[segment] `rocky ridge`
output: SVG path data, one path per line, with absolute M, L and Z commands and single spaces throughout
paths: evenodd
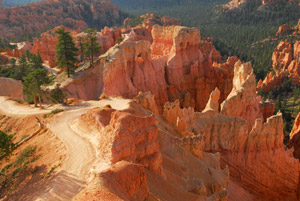
M 103 116 L 95 118 L 94 123 L 108 136 L 101 138 L 104 144 L 111 144 L 102 149 L 109 155 L 113 164 L 121 160 L 125 160 L 143 165 L 149 186 L 149 195 L 165 200 L 173 200 L 165 193 L 157 189 L 158 181 L 178 191 L 178 201 L 183 194 L 195 201 L 199 195 L 209 200 L 226 200 L 228 195 L 228 166 L 231 180 L 254 195 L 260 200 L 280 200 L 284 199 L 297 200 L 297 196 L 299 180 L 299 161 L 292 156 L 293 150 L 287 149 L 283 144 L 283 124 L 281 112 L 273 116 L 274 104 L 262 102 L 260 97 L 256 97 L 256 85 L 255 76 L 250 63 L 243 63 L 235 57 L 229 58 L 226 63 L 219 63 L 219 54 L 208 41 L 201 41 L 199 29 L 176 26 L 166 27 L 154 26 L 152 30 L 153 42 L 147 41 L 126 41 L 110 49 L 105 55 L 101 56 L 95 65 L 76 76 L 72 81 L 66 82 L 63 86 L 70 96 L 78 98 L 95 99 L 103 93 L 109 96 L 121 96 L 127 98 L 133 98 L 138 95 L 135 100 L 156 117 L 157 124 L 153 122 L 154 118 L 145 113 L 143 118 L 150 118 L 153 123 L 137 123 L 140 133 L 144 133 L 144 128 L 149 131 L 148 125 L 157 126 L 158 133 L 157 137 L 159 145 L 155 152 L 161 153 L 162 161 L 156 157 L 149 157 L 156 160 L 152 163 L 156 168 L 149 166 L 138 157 L 140 149 L 153 150 L 144 147 L 153 143 L 140 136 L 140 143 L 136 143 L 135 130 L 121 124 L 132 118 L 132 114 L 136 115 L 136 109 L 119 112 L 106 108 L 104 113 L 97 113 Z M 213 167 L 214 171 L 209 173 L 201 172 L 194 172 L 188 168 L 184 174 L 186 182 L 182 181 L 181 171 L 177 172 L 174 168 L 178 166 L 178 162 L 184 160 L 186 166 L 197 164 L 203 167 Z M 185 160 L 179 155 L 181 148 L 190 161 Z M 126 136 L 132 136 L 129 141 L 122 133 L 124 129 L 130 131 Z M 184 187 L 184 191 L 177 190 L 176 183 Z M 113 149 L 113 142 L 119 144 L 120 149 Z M 142 155 L 149 159 L 147 150 Z M 191 178 L 198 178 L 202 180 L 196 182 Z M 185 194 L 192 190 L 195 195 Z M 180 177 L 174 178 L 174 174 Z M 138 148 L 141 144 L 143 148 Z

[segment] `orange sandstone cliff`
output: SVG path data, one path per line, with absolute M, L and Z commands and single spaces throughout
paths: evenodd
M 96 65 L 83 73 L 76 79 L 71 82 L 67 81 L 62 84 L 69 95 L 79 99 L 97 99 L 103 93 L 110 95 L 118 95 L 128 98 L 132 98 L 137 95 L 139 91 L 145 92 L 149 91 L 155 96 L 156 102 L 161 112 L 163 104 L 167 101 L 174 101 L 179 98 L 181 105 L 196 107 L 197 112 L 204 109 L 210 93 L 217 87 L 221 90 L 221 95 L 220 102 L 224 100 L 230 92 L 232 88 L 233 66 L 235 58 L 229 58 L 227 64 L 221 65 L 214 64 L 215 61 L 221 61 L 220 55 L 210 43 L 205 41 L 201 41 L 199 29 L 193 28 L 189 28 L 177 26 L 165 27 L 154 26 L 152 30 L 153 43 L 146 41 L 138 41 L 134 42 L 128 41 L 122 43 L 109 50 L 105 55 L 101 56 Z M 91 90 L 82 90 L 87 88 Z
M 218 53 L 210 43 L 201 40 L 199 29 L 176 26 L 168 27 L 154 26 L 152 30 L 153 42 L 147 41 L 126 41 L 112 48 L 104 55 L 100 57 L 96 64 L 62 84 L 68 96 L 85 99 L 96 99 L 103 93 L 109 96 L 122 96 L 126 98 L 133 98 L 148 111 L 143 110 L 133 102 L 128 109 L 116 112 L 109 107 L 92 110 L 79 120 L 81 127 L 94 127 L 94 133 L 102 133 L 98 138 L 101 142 L 99 148 L 100 158 L 108 157 L 109 168 L 103 171 L 110 173 L 111 177 L 122 178 L 123 169 L 138 169 L 139 174 L 129 177 L 135 185 L 129 187 L 131 193 L 127 194 L 127 198 L 133 195 L 164 200 L 195 200 L 199 199 L 218 200 L 240 200 L 240 193 L 244 193 L 244 197 L 251 200 L 298 200 L 298 192 L 300 163 L 293 156 L 293 149 L 287 149 L 283 143 L 283 124 L 281 112 L 273 116 L 274 106 L 271 102 L 269 106 L 261 102 L 261 98 L 256 96 L 256 80 L 250 63 L 243 63 L 235 57 L 229 58 L 226 63 L 218 63 L 220 58 Z M 79 196 L 96 196 L 97 194 L 116 195 L 121 199 L 125 194 L 122 186 L 112 189 L 112 184 L 103 185 L 107 180 L 100 173 L 91 187 L 93 194 L 86 192 Z M 282 53 L 282 69 L 287 57 Z M 123 160 L 139 165 L 117 163 Z M 145 185 L 143 168 L 146 174 L 148 189 Z M 119 174 L 114 172 L 120 170 Z M 143 192 L 141 196 L 138 192 Z

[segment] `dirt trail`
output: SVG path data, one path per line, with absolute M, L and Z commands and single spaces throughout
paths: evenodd
M 66 158 L 62 163 L 62 171 L 58 172 L 53 178 L 34 192 L 29 200 L 47 200 L 51 201 L 56 200 L 69 200 L 82 190 L 85 186 L 87 181 L 93 176 L 92 169 L 98 164 L 94 164 L 96 160 L 96 153 L 95 148 L 89 140 L 84 137 L 84 133 L 78 133 L 71 128 L 70 124 L 81 115 L 87 112 L 90 108 L 103 106 L 110 104 L 113 108 L 121 110 L 127 108 L 129 100 L 113 98 L 100 101 L 92 101 L 84 102 L 78 106 L 70 106 L 66 107 L 58 106 L 54 106 L 50 109 L 42 110 L 19 104 L 17 104 L 13 101 L 8 100 L 4 97 L 0 97 L 0 110 L 9 115 L 29 115 L 47 113 L 52 110 L 59 107 L 65 109 L 66 111 L 56 115 L 54 119 L 46 126 L 63 142 L 66 148 Z

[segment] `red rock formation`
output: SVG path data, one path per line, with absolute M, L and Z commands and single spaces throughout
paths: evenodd
M 130 161 L 132 162 L 141 164 L 148 169 L 153 171 L 159 174 L 163 174 L 161 165 L 162 161 L 157 136 L 158 138 L 158 130 L 156 124 L 155 116 L 150 116 L 144 113 L 140 106 L 135 103 L 132 103 L 129 109 L 122 111 L 116 111 L 107 106 L 107 107 L 101 109 L 97 108 L 91 110 L 86 114 L 82 115 L 79 120 L 79 124 L 80 124 L 87 128 L 85 131 L 91 133 L 95 129 L 99 136 L 99 157 L 107 160 L 114 164 L 122 160 Z
M 286 41 L 281 41 L 278 45 L 274 51 L 272 58 L 273 64 L 273 69 L 278 70 L 283 70 L 287 69 L 292 60 L 292 46 L 290 42 Z
M 287 34 L 292 30 L 290 26 L 285 24 L 281 26 L 280 26 L 276 34 L 276 37 L 281 37 Z
M 261 101 L 259 104 L 260 111 L 263 115 L 264 122 L 266 122 L 266 120 L 270 117 L 274 115 L 275 109 L 275 103 L 271 101 L 267 101 L 265 102 Z
M 271 91 L 275 86 L 280 86 L 282 82 L 284 77 L 287 77 L 292 78 L 292 84 L 295 85 L 300 85 L 300 62 L 299 58 L 300 52 L 300 42 L 296 41 L 293 45 L 289 42 L 285 41 L 281 41 L 277 47 L 274 51 L 272 58 L 273 62 L 273 68 L 275 72 L 275 75 L 272 71 L 266 76 L 265 80 L 258 83 L 257 90 L 262 90 L 262 89 L 267 92 Z
M 240 117 L 246 120 L 250 131 L 254 123 L 257 118 L 262 118 L 262 114 L 260 113 L 259 106 L 259 102 L 256 98 L 256 82 L 254 73 L 250 63 L 244 63 L 244 65 L 241 61 L 237 61 L 234 67 L 233 89 L 221 106 L 221 113 L 229 116 L 236 117 Z
M 145 109 L 152 111 L 155 114 L 159 114 L 159 110 L 155 102 L 154 95 L 149 92 L 144 93 L 140 92 L 134 99 L 135 101 Z
M 99 0 L 71 0 L 73 1 L 65 0 L 58 1 L 46 0 L 45 1 L 32 3 L 27 5 L 8 8 L 0 11 L 0 35 L 5 38 L 13 38 L 18 39 L 24 35 L 35 32 L 39 32 L 45 29 L 51 29 L 57 26 L 63 25 L 70 28 L 75 29 L 79 28 L 83 30 L 92 25 L 91 22 L 98 24 L 101 28 L 105 25 L 110 26 L 121 20 L 119 14 L 117 6 L 111 4 L 109 0 L 97 1 Z
M 225 12 L 235 10 L 239 10 L 241 5 L 245 4 L 246 2 L 246 0 L 231 0 L 229 3 L 221 5 L 217 5 L 223 8 L 223 12 Z
M 201 42 L 199 30 L 195 28 L 177 27 L 164 27 L 154 26 L 152 30 L 153 41 L 152 45 L 147 41 L 142 41 L 132 42 L 126 41 L 111 49 L 104 55 L 100 57 L 100 61 L 92 68 L 82 73 L 82 75 L 73 81 L 61 85 L 68 91 L 70 97 L 74 97 L 80 99 L 96 99 L 103 93 L 110 95 L 117 95 L 129 98 L 135 97 L 139 91 L 145 92 L 150 91 L 155 97 L 156 102 L 159 108 L 162 112 L 163 105 L 167 100 L 172 101 L 179 99 L 181 104 L 187 107 L 194 106 L 198 112 L 204 109 L 209 98 L 210 92 L 218 87 L 220 91 L 220 102 L 224 100 L 230 92 L 232 88 L 233 68 L 236 58 L 229 58 L 226 64 L 217 64 L 213 62 L 221 60 L 220 54 L 215 50 L 211 43 L 204 41 Z M 85 91 L 80 90 L 81 87 L 90 89 Z M 86 86 L 80 86 L 84 79 Z M 98 87 L 85 87 L 90 84 Z
M 140 15 L 141 23 L 137 26 L 145 27 L 143 28 L 150 27 L 151 27 L 155 25 L 163 26 L 180 25 L 180 21 L 177 19 L 171 18 L 166 16 L 162 16 L 156 15 L 152 13 L 150 14 L 148 13 L 141 16 Z M 126 27 L 127 26 L 132 23 L 131 22 L 132 19 L 130 18 L 126 18 L 123 23 Z
M 194 149 L 195 154 L 201 155 L 201 160 L 193 155 L 188 151 L 192 145 L 192 141 L 178 138 L 170 131 L 166 132 L 167 123 L 157 116 L 157 120 L 151 115 L 150 111 L 143 110 L 142 107 L 133 102 L 129 102 L 129 108 L 121 111 L 117 111 L 108 106 L 101 108 L 95 108 L 80 117 L 76 122 L 78 126 L 77 128 L 84 129 L 87 134 L 95 133 L 100 143 L 98 145 L 98 156 L 101 162 L 108 160 L 112 162 L 107 170 L 101 170 L 85 190 L 80 193 L 74 200 L 143 200 L 147 199 L 152 200 L 172 200 L 185 201 L 186 199 L 195 200 L 227 200 L 228 194 L 226 189 L 228 184 L 229 173 L 226 167 L 223 171 L 220 167 L 220 155 L 208 153 Z M 151 94 L 147 93 L 134 99 L 139 100 L 143 99 L 150 100 Z M 163 154 L 164 160 L 164 164 L 157 157 L 158 153 Z M 142 164 L 138 165 L 123 161 L 119 162 L 119 160 L 124 160 Z M 149 104 L 145 104 L 144 100 L 139 102 L 147 108 Z M 162 169 L 166 170 L 163 177 L 162 175 Z M 153 106 L 154 102 L 152 98 L 151 104 Z M 200 142 L 200 139 L 193 139 Z M 152 150 L 156 150 L 154 155 Z
M 21 82 L 21 81 L 14 80 L 9 78 L 0 77 L 0 96 L 7 96 L 12 98 L 15 99 L 23 100 L 24 98 L 24 96 L 22 90 L 23 86 Z
M 228 115 L 233 117 L 220 114 L 215 110 L 209 110 L 202 113 L 189 111 L 189 122 L 194 122 L 186 127 L 185 131 L 189 133 L 189 140 L 201 138 L 199 139 L 203 142 L 190 146 L 189 150 L 195 155 L 201 158 L 201 151 L 216 152 L 220 152 L 223 165 L 228 165 L 230 170 L 230 174 L 233 179 L 260 198 L 258 200 L 282 200 L 286 199 L 291 200 L 297 200 L 299 179 L 300 162 L 291 156 L 291 150 L 286 151 L 283 142 L 283 126 L 282 115 L 278 114 L 267 119 L 266 123 L 260 118 L 261 114 L 257 104 L 258 100 L 255 98 L 255 80 L 253 76 L 253 71 L 250 64 L 242 64 L 238 61 L 235 66 L 235 75 L 233 81 L 233 88 L 232 92 L 222 104 L 221 112 L 226 107 L 230 108 Z M 164 118 L 178 128 L 182 128 L 178 123 L 178 119 L 181 118 L 184 109 L 180 109 L 178 103 L 174 105 L 165 107 Z M 235 102 L 235 107 L 229 107 L 230 102 Z M 253 115 L 243 115 L 243 111 L 246 114 L 249 110 Z M 254 123 L 248 124 L 253 121 L 253 117 L 257 118 Z M 254 97 L 250 97 L 251 93 Z
M 131 163 L 121 161 L 112 167 L 108 170 L 101 173 L 101 175 L 108 186 L 120 195 L 120 197 L 126 198 L 130 200 L 136 201 L 145 200 L 149 196 L 149 192 L 148 187 L 146 181 L 146 176 L 145 172 L 144 167 L 140 165 L 130 164 Z
M 146 181 L 146 174 L 143 166 L 135 164 L 130 163 L 125 161 L 122 161 L 115 164 L 108 169 L 100 173 L 86 189 L 74 198 L 75 201 L 91 201 L 100 199 L 104 201 L 113 201 L 130 200 L 135 201 L 146 200 L 149 196 L 149 190 Z
M 296 118 L 294 124 L 293 128 L 290 134 L 290 140 L 288 146 L 289 147 L 294 149 L 294 150 L 293 154 L 295 158 L 300 159 L 300 128 L 300 113 L 299 113 Z

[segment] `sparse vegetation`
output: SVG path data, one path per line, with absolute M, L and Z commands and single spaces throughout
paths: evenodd
M 49 117 L 53 115 L 64 111 L 63 109 L 56 109 L 54 110 L 53 110 L 49 113 L 48 114 L 44 114 L 44 118 L 45 118 Z
M 24 180 L 23 175 L 26 174 L 27 169 L 28 171 L 28 166 L 32 161 L 32 157 L 33 159 L 36 149 L 36 147 L 31 146 L 27 146 L 21 153 L 18 157 L 17 160 L 4 166 L 0 171 L 0 186 L 1 184 L 0 193 L 0 198 L 2 198 L 4 194 L 4 192 L 11 192 L 19 186 Z M 32 174 L 38 170 L 35 167 L 35 171 L 31 170 Z
M 12 142 L 13 136 L 14 135 L 10 135 L 3 131 L 0 131 L 0 157 L 4 156 L 8 156 L 14 149 L 15 148 L 15 144 Z

